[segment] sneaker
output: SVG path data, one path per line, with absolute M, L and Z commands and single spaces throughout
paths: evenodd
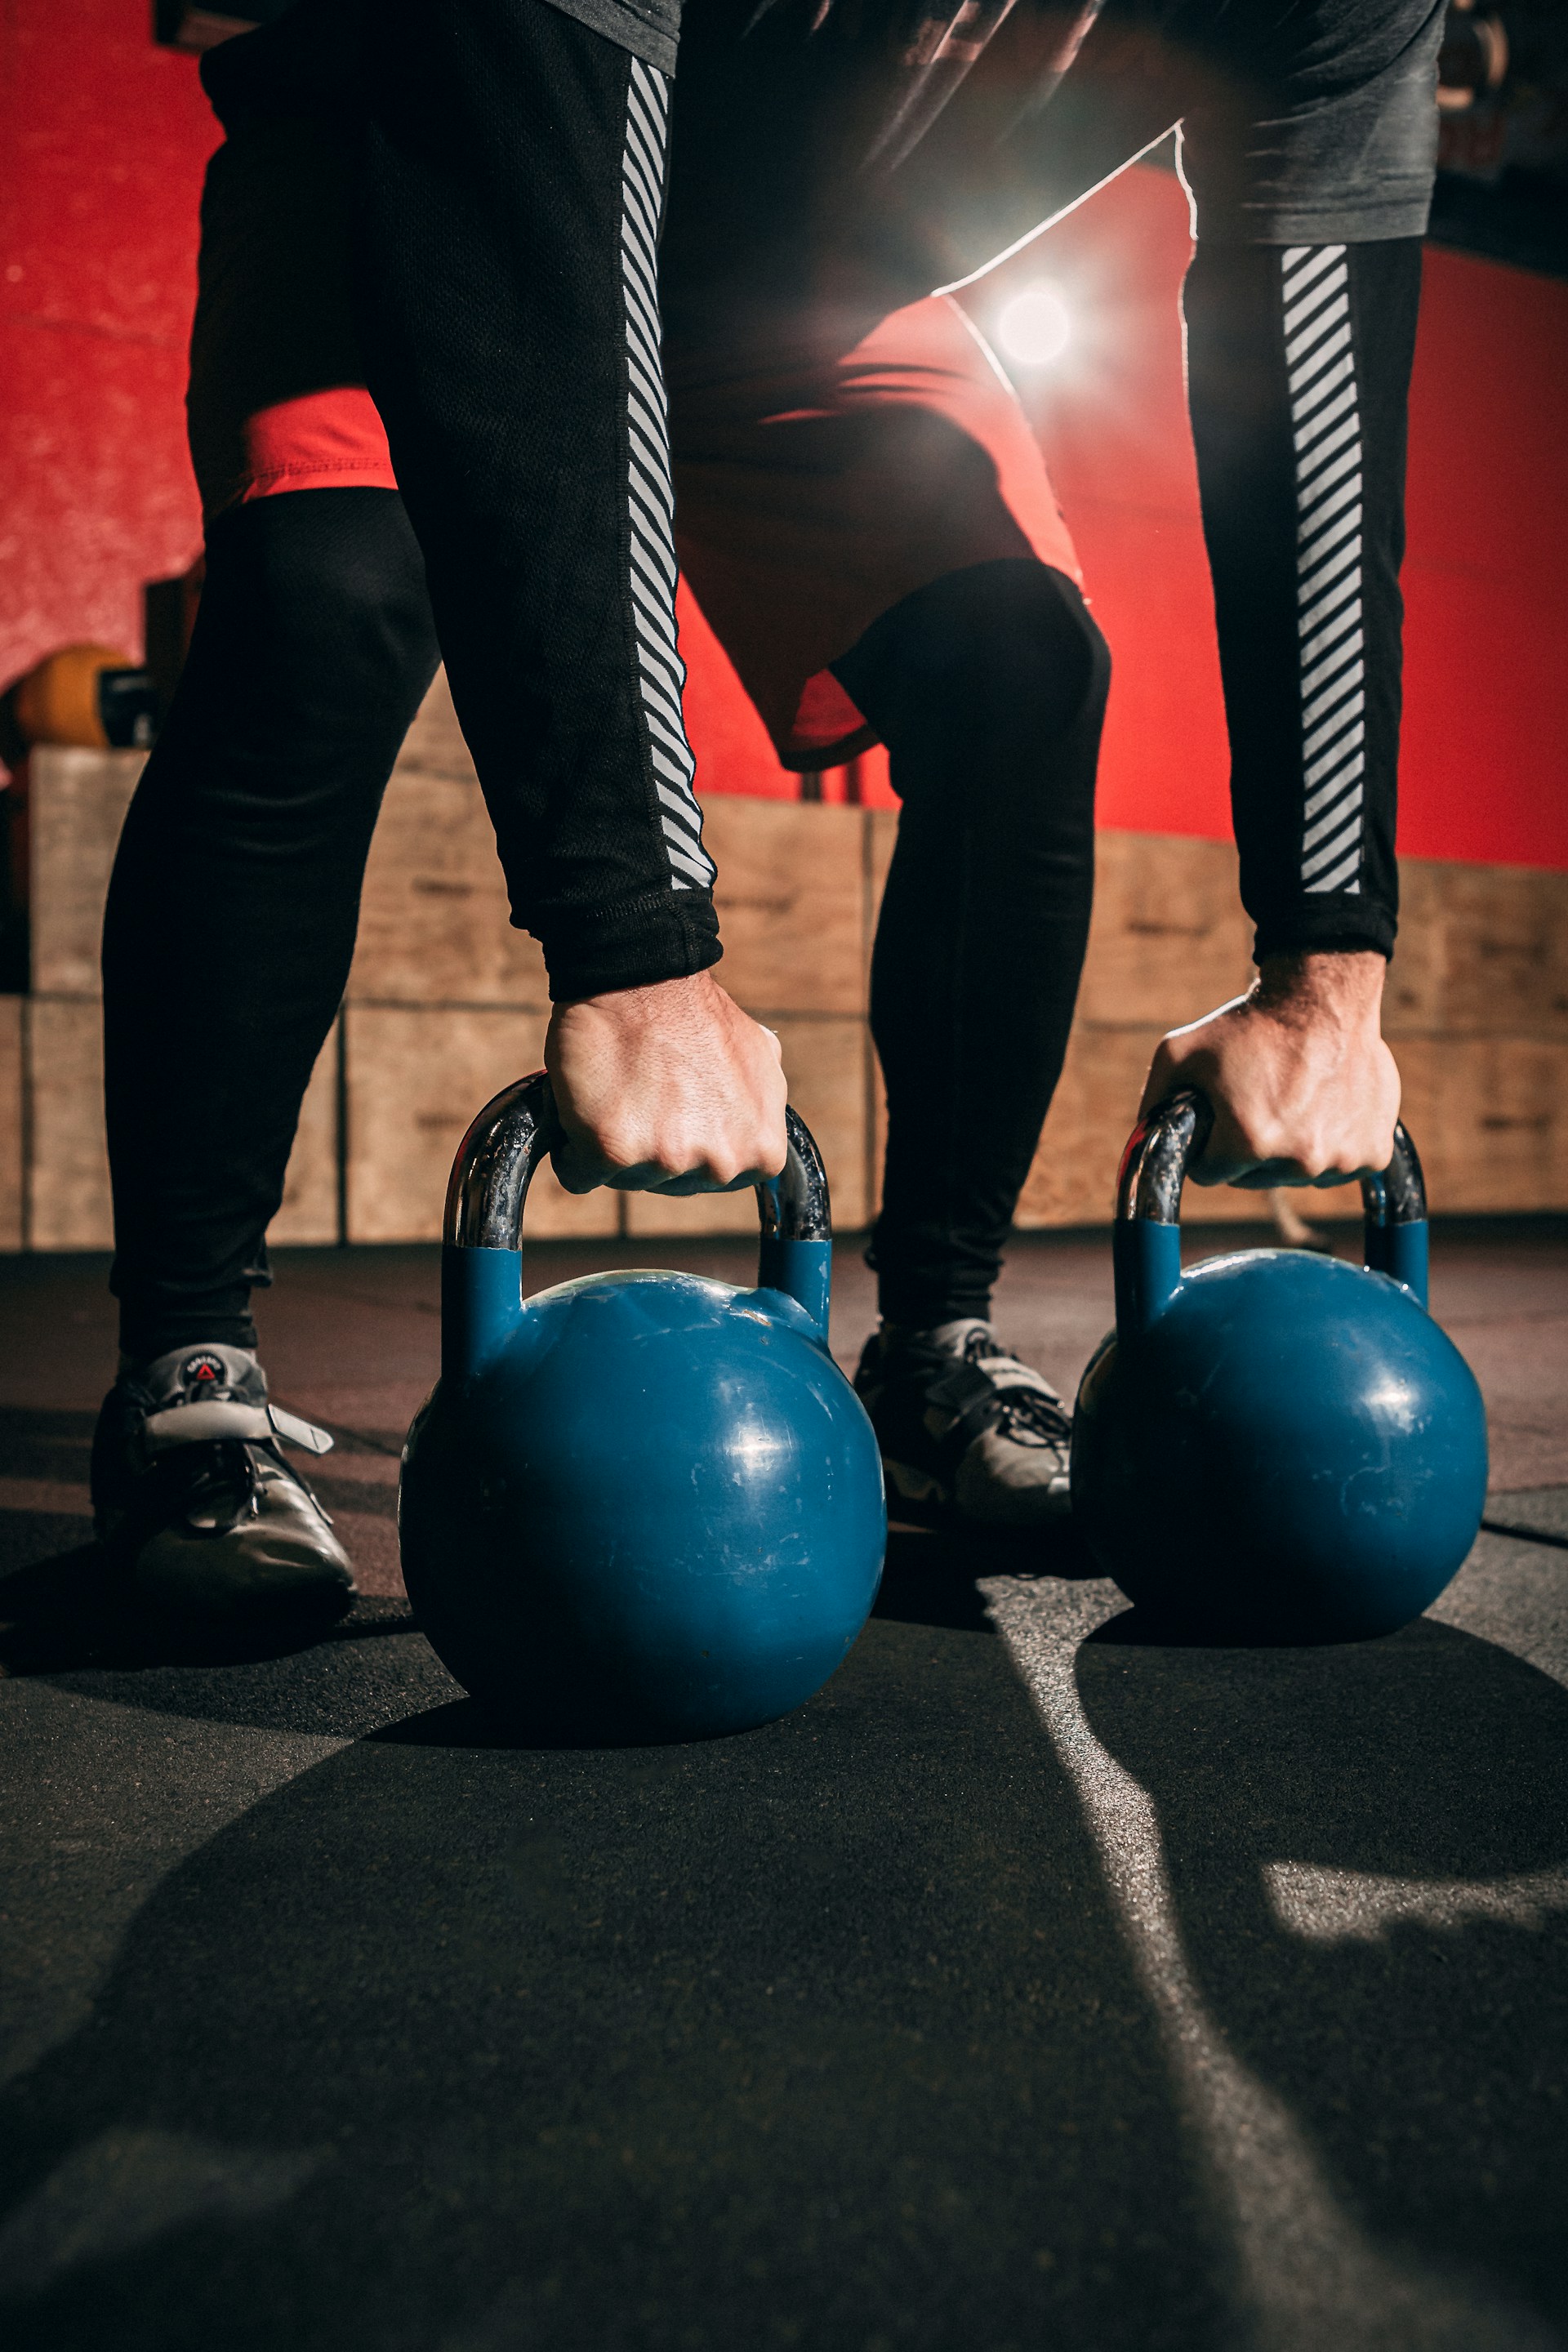
M 1068 1511 L 1069 1412 L 1047 1380 L 998 1341 L 987 1321 L 965 1318 L 918 1333 L 883 1328 L 868 1341 L 854 1381 L 879 1441 L 891 1509 L 923 1521 L 1027 1531 L 1061 1520 Z
M 356 1593 L 352 1567 L 321 1504 L 282 1457 L 281 1439 L 319 1455 L 333 1444 L 329 1434 L 268 1403 L 265 1373 L 251 1353 L 230 1345 L 180 1349 L 122 1373 L 101 1408 L 94 1441 L 91 1476 L 96 1533 L 137 1601 L 166 1612 L 212 1622 L 302 1614 L 340 1615 Z

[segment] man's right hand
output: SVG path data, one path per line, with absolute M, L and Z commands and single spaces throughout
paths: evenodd
M 555 1172 L 567 1191 L 582 1193 L 599 1186 L 686 1194 L 742 1189 L 780 1173 L 785 1159 L 785 1087 L 777 1038 L 740 1009 L 709 972 L 555 1005 L 547 1034 L 544 1056 L 564 1138 L 552 1155 Z
M 1385 966 L 1381 954 L 1364 951 L 1304 953 L 1267 959 L 1255 986 L 1244 996 L 1165 1037 L 1157 1048 L 1142 1099 L 1142 1117 L 1179 1087 L 1194 1086 L 1205 1095 L 1215 1115 L 1209 1143 L 1189 1174 L 1199 1184 L 1231 1183 L 1253 1189 L 1294 1185 L 1336 1185 L 1388 1166 L 1400 1104 L 1400 1076 L 1379 1027 Z

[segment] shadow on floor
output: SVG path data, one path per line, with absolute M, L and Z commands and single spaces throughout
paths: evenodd
M 1279 1651 L 1140 1645 L 1117 1637 L 1120 1620 L 1078 1652 L 1077 1684 L 1089 1727 L 1155 1804 L 1193 1981 L 1232 2052 L 1285 2102 L 1343 2206 L 1381 2246 L 1419 2258 L 1433 2280 L 1468 2275 L 1568 2321 L 1562 2071 L 1568 2035 L 1568 1694 L 1534 1666 L 1455 1627 L 1423 1620 L 1380 1642 Z M 1483 2340 L 1534 2346 L 1542 2340 L 1532 2323 Z M 1413 2315 L 1409 2343 L 1427 2344 Z
M 818 1700 L 762 1733 L 674 1749 L 542 1752 L 493 1745 L 468 1701 L 400 1685 L 405 1714 L 254 1804 L 153 1892 L 122 1941 L 85 2030 L 42 2060 L 1 2105 L 0 2291 L 16 2352 L 94 2352 L 106 2339 L 168 2352 L 667 2352 L 797 2345 L 1210 2352 L 1236 2332 L 1233 2255 L 1073 1792 L 999 1643 L 954 1626 L 881 1618 Z M 1424 1623 L 1386 1643 L 1287 1653 L 1084 1646 L 1076 1680 L 1089 1727 L 1156 1804 L 1192 1979 L 1237 2055 L 1287 2104 L 1355 2225 L 1419 2274 L 1461 2263 L 1522 2304 L 1566 2319 L 1559 2085 L 1568 2033 L 1564 1692 L 1520 1661 L 1454 1629 Z M 425 1648 L 373 1644 L 372 1677 Z M 67 1687 L 116 1696 L 121 1677 L 81 1674 Z M 342 1662 L 324 1649 L 297 1671 L 330 1679 Z
M 1224 2268 L 1140 1995 L 1102 1903 L 1084 1831 L 1000 1642 L 917 1623 L 878 1621 L 822 1696 L 789 1720 L 744 1738 L 670 1749 L 544 1753 L 475 1744 L 462 1701 L 413 1713 L 396 1738 L 359 1739 L 251 1806 L 155 1887 L 117 1945 L 84 2028 L 45 2056 L 0 2100 L 0 2288 L 9 2352 L 96 2352 L 107 2341 L 162 2352 L 733 2352 L 733 2347 L 1020 2347 L 1044 2340 L 1116 2352 L 1174 2352 L 1214 2336 Z M 115 1696 L 120 1677 L 79 1675 L 71 1691 Z M 371 1670 L 387 1672 L 410 1641 L 376 1645 Z
M 0 1670 L 12 1675 L 68 1675 L 87 1670 L 143 1675 L 153 1668 L 216 1668 L 304 1655 L 317 1647 L 412 1630 L 417 1622 L 406 1602 L 362 1599 L 346 1617 L 327 1627 L 309 1622 L 256 1628 L 200 1627 L 158 1619 L 124 1602 L 100 1547 L 90 1541 L 66 1545 L 0 1578 Z M 990 1634 L 994 1630 L 976 1580 L 999 1575 L 1082 1577 L 1095 1572 L 1069 1537 L 1060 1536 L 1048 1545 L 893 1530 L 874 1616 L 894 1622 Z M 25 1517 L 35 1536 L 59 1531 L 52 1520 L 42 1529 L 35 1515 L 8 1515 Z M 82 1522 L 65 1521 L 73 1534 Z
M 135 1673 L 162 1667 L 217 1668 L 305 1655 L 318 1646 L 410 1631 L 414 1621 L 406 1602 L 361 1599 L 348 1614 L 323 1628 L 318 1617 L 257 1626 L 206 1626 L 160 1617 L 130 1604 L 120 1592 L 112 1569 L 95 1542 L 69 1546 L 13 1571 L 0 1582 L 0 1670 L 9 1676 L 56 1675 L 88 1670 Z

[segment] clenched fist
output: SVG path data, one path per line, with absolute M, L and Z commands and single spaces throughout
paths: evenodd
M 599 1186 L 684 1194 L 742 1189 L 780 1172 L 785 1158 L 785 1085 L 777 1037 L 742 1012 L 708 972 L 555 1005 L 546 1039 L 545 1058 L 564 1139 L 552 1154 L 555 1171 L 567 1190 L 581 1193 Z
M 1182 1086 L 1199 1088 L 1214 1108 L 1214 1126 L 1205 1151 L 1189 1173 L 1200 1184 L 1234 1183 L 1255 1190 L 1284 1185 L 1333 1185 L 1384 1168 L 1390 1160 L 1400 1102 L 1400 1076 L 1379 1027 L 1385 963 L 1381 954 L 1366 952 L 1303 954 L 1266 960 L 1249 992 L 1164 1038 L 1156 1050 L 1142 1103 L 1145 1113 Z

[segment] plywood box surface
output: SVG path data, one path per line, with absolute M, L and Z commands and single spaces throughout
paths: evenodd
M 470 1123 L 491 1096 L 542 1063 L 543 1014 L 488 1008 L 350 1005 L 344 1013 L 348 1108 L 348 1237 L 353 1243 L 438 1240 L 447 1180 L 458 1144 Z M 603 1190 L 578 1198 L 566 1193 L 546 1165 L 532 1181 L 525 1213 L 525 1231 L 538 1238 L 609 1235 L 619 1230 L 618 1195 Z
M 500 1086 L 539 1062 L 550 1000 L 539 945 L 512 929 L 489 817 L 440 678 L 405 744 L 371 855 L 344 1035 L 349 1128 L 339 1135 L 336 1045 L 312 1078 L 274 1240 L 335 1239 L 342 1189 L 353 1239 L 435 1238 L 450 1161 L 468 1121 Z M 1568 875 L 1405 860 L 1401 942 L 1388 978 L 1384 1022 L 1405 1077 L 1406 1118 L 1427 1169 L 1435 1212 L 1543 1210 L 1568 1207 Z M 824 1146 L 840 1228 L 868 1223 L 879 1189 L 883 1107 L 864 1013 L 877 908 L 897 838 L 896 811 L 714 796 L 706 810 L 726 952 L 717 974 L 737 1000 L 780 1032 L 794 1098 Z M 110 1238 L 99 1061 L 99 941 L 108 873 L 143 755 L 41 748 L 31 761 L 33 994 L 0 1014 L 0 1104 L 16 1103 L 0 1144 L 0 1246 L 105 1247 Z M 1247 986 L 1251 927 L 1239 903 L 1234 848 L 1183 836 L 1105 833 L 1099 836 L 1097 903 L 1080 1000 L 1061 1084 L 1019 1208 L 1023 1226 L 1102 1223 L 1110 1215 L 1117 1165 L 1157 1038 Z M 529 1207 L 531 1228 L 547 1235 L 752 1231 L 750 1196 L 679 1202 L 605 1193 L 574 1201 L 544 1175 Z M 1190 1188 L 1186 1220 L 1267 1219 L 1260 1195 Z M 1356 1214 L 1354 1189 L 1306 1197 L 1312 1219 Z
M 1384 1027 L 1391 1038 L 1417 1034 L 1460 1036 L 1497 1034 L 1568 1042 L 1568 874 L 1525 868 L 1471 866 L 1447 862 L 1405 860 L 1401 864 L 1401 930 L 1385 992 Z
M 735 1000 L 758 1012 L 860 1013 L 866 1003 L 867 910 L 864 813 L 850 807 L 735 797 L 710 799 L 704 810 L 704 838 L 719 870 L 715 896 L 725 954 L 717 974 Z
M 96 999 L 37 997 L 0 1001 L 18 1005 L 26 1024 L 29 1099 L 26 1127 L 30 1139 L 27 1197 L 27 1245 L 37 1250 L 103 1250 L 113 1246 L 113 1220 L 103 1116 L 102 1007 Z M 283 1204 L 268 1237 L 278 1244 L 331 1243 L 338 1237 L 336 1044 L 330 1038 L 308 1088 L 286 1179 Z
M 1406 1038 L 1397 1048 L 1404 1087 L 1403 1116 L 1423 1161 L 1433 1213 L 1561 1210 L 1568 1208 L 1568 1045 L 1537 1038 Z
M 334 1029 L 320 1055 L 303 1101 L 299 1125 L 288 1165 L 282 1201 L 268 1230 L 268 1241 L 280 1245 L 330 1244 L 339 1239 L 339 1150 L 338 1043 Z
M 1238 898 L 1236 853 L 1230 845 L 1181 836 L 1107 832 L 1097 836 L 1094 914 L 1077 1014 L 1082 1022 L 1153 1026 L 1159 1034 L 1195 1018 L 1246 989 L 1253 976 L 1250 952 L 1251 927 Z
M 102 1011 L 97 1000 L 35 997 L 26 1000 L 26 1052 L 30 1083 L 27 1223 L 30 1247 L 40 1250 L 89 1250 L 112 1247 L 112 1220 L 103 1116 Z
M 513 929 L 489 818 L 478 784 L 434 773 L 409 773 L 400 767 L 390 781 L 367 866 L 357 941 L 348 993 L 350 1000 L 426 1005 L 441 1003 L 547 1008 L 549 998 L 542 952 L 533 939 Z
M 24 1022 L 26 1000 L 16 995 L 0 997 L 0 1250 L 12 1251 L 23 1248 L 26 1238 L 24 1207 L 26 1173 L 25 1149 L 26 1124 L 24 1093 Z
M 100 992 L 100 945 L 105 898 L 124 817 L 145 761 L 145 753 L 40 745 L 32 751 L 27 763 L 28 886 L 32 991 L 37 994 L 86 997 Z

